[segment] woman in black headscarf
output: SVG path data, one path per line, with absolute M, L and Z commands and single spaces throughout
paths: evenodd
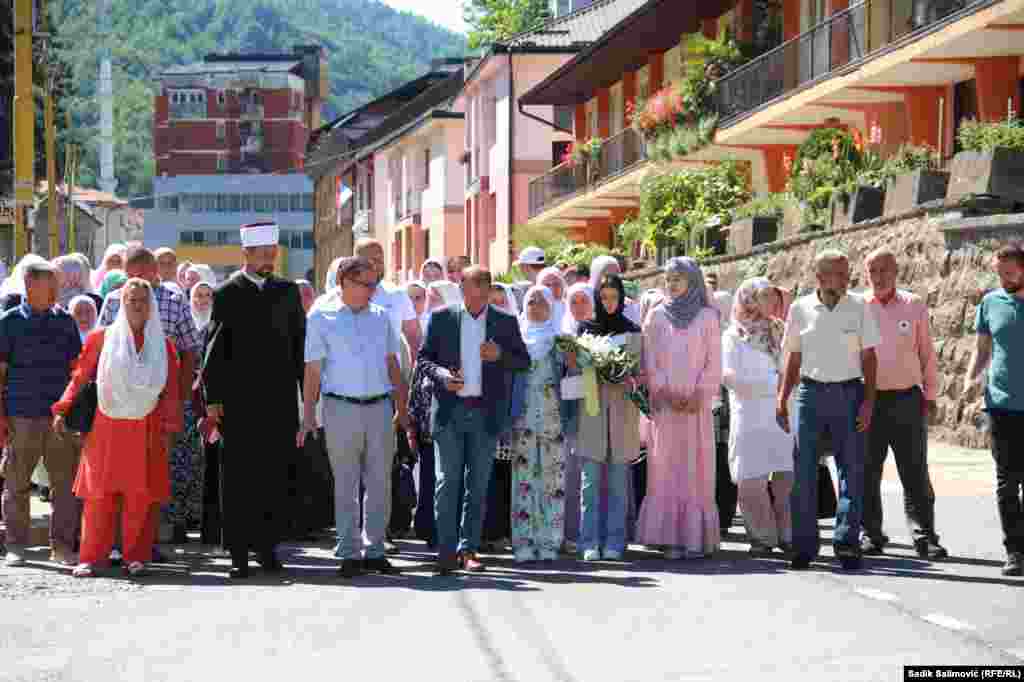
M 623 384 L 600 384 L 598 414 L 590 414 L 583 405 L 580 410 L 577 454 L 581 459 L 581 515 L 578 544 L 585 560 L 618 560 L 622 558 L 627 539 L 627 519 L 632 502 L 629 481 L 629 463 L 637 459 L 640 453 L 639 424 L 639 409 L 626 397 L 627 387 Z M 580 334 L 608 337 L 629 351 L 640 354 L 642 349 L 642 338 L 639 327 L 624 315 L 625 292 L 620 276 L 612 274 L 603 276 L 594 294 L 595 318 L 579 324 Z M 607 505 L 599 504 L 602 473 L 607 484 Z M 601 537 L 600 507 L 605 507 L 607 516 L 606 537 Z

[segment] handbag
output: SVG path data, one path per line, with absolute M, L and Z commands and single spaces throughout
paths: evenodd
M 98 393 L 96 381 L 91 381 L 80 389 L 65 417 L 65 423 L 68 429 L 83 434 L 89 433 L 92 429 L 98 405 Z

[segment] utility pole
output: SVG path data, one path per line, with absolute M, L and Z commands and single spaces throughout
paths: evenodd
M 100 174 L 99 185 L 104 192 L 114 194 L 118 183 L 114 170 L 113 109 L 112 74 L 110 41 L 111 27 L 111 13 L 110 0 L 99 0 L 97 9 L 98 33 L 101 42 L 99 56 L 100 143 Z
M 56 65 L 51 51 L 52 45 L 49 32 L 48 11 L 45 0 L 40 0 L 40 16 L 41 36 L 45 42 L 42 52 L 44 61 L 43 66 L 46 71 L 44 124 L 45 128 L 45 143 L 47 162 L 47 208 L 49 243 L 49 257 L 54 258 L 60 255 L 60 234 L 57 211 L 55 132 L 53 92 L 56 78 Z
M 14 229 L 14 256 L 17 261 L 28 252 L 28 221 L 29 209 L 33 204 L 34 178 L 34 124 L 35 114 L 32 90 L 33 64 L 32 44 L 33 28 L 33 0 L 14 0 L 15 10 L 15 33 L 14 37 L 15 57 L 14 138 L 15 154 L 15 193 L 16 213 Z

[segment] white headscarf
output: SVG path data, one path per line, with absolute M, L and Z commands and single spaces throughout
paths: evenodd
M 0 297 L 5 297 L 13 294 L 17 294 L 21 296 L 23 301 L 27 295 L 27 292 L 25 279 L 27 266 L 35 264 L 48 262 L 43 257 L 31 253 L 25 255 L 18 263 L 9 276 L 0 287 Z
M 597 291 L 601 280 L 607 268 L 613 265 L 618 266 L 619 264 L 617 259 L 609 255 L 602 255 L 594 258 L 590 267 L 590 280 L 589 284 L 592 291 Z
M 457 304 L 464 302 L 460 287 L 456 284 L 447 280 L 439 280 L 428 284 L 428 296 L 431 291 L 437 291 L 443 300 L 445 306 Z
M 558 330 L 558 326 L 554 320 L 555 297 L 549 288 L 541 285 L 535 285 L 530 287 L 523 298 L 524 311 L 520 316 L 520 328 L 524 342 L 532 360 L 537 361 L 547 355 L 553 349 Z M 532 296 L 540 294 L 547 301 L 549 308 L 548 318 L 543 322 L 535 322 L 530 320 L 528 316 L 528 303 Z
M 196 273 L 199 277 L 199 282 L 208 284 L 215 289 L 217 285 L 217 277 L 215 272 L 210 265 L 200 263 L 189 266 L 185 273 L 185 277 L 190 273 Z
M 101 287 L 104 279 L 109 270 L 107 262 L 110 257 L 114 255 L 120 255 L 123 260 L 127 250 L 127 245 L 116 243 L 108 246 L 98 268 L 93 272 L 92 279 L 93 288 L 97 291 Z M 121 268 L 122 270 L 125 264 L 123 262 Z
M 310 308 L 309 315 L 318 310 L 340 306 L 341 301 L 340 294 L 340 288 L 337 283 L 337 273 L 340 265 L 347 257 L 338 257 L 333 260 L 330 265 L 325 280 L 324 293 L 317 297 Z
M 407 283 L 406 288 L 406 292 L 408 295 L 408 288 L 415 285 L 424 291 L 424 308 L 422 314 L 418 314 L 418 320 L 421 331 L 425 336 L 427 323 L 429 319 L 429 310 L 426 302 L 427 288 L 426 283 L 421 280 L 415 280 Z M 415 310 L 415 304 L 413 306 Z M 410 299 L 412 298 L 410 294 Z
M 98 408 L 105 415 L 114 419 L 142 419 L 154 410 L 166 385 L 168 376 L 168 361 L 165 337 L 159 315 L 157 302 L 154 293 L 150 289 L 150 313 L 145 325 L 143 347 L 141 353 L 136 350 L 134 336 L 127 318 L 127 305 L 122 305 L 113 324 L 105 330 L 104 344 L 100 355 L 97 372 Z M 124 290 L 132 283 L 130 279 Z
M 199 287 L 204 286 L 209 288 L 211 292 L 215 290 L 215 285 L 203 279 L 195 285 L 191 291 L 190 300 L 190 309 L 193 320 L 198 331 L 202 331 L 209 323 L 212 317 L 213 309 L 212 300 L 209 307 L 204 311 L 197 310 L 194 304 L 194 293 Z
M 540 284 L 552 274 L 560 281 L 562 294 L 562 298 L 556 298 L 552 312 L 552 320 L 555 321 L 556 325 L 560 325 L 564 317 L 566 310 L 566 301 L 565 296 L 569 287 L 558 267 L 550 266 L 541 271 L 538 275 L 536 283 Z
M 515 317 L 519 317 L 519 310 L 518 303 L 516 299 L 514 287 L 511 285 L 499 282 L 496 282 L 495 285 L 504 291 L 506 299 L 506 305 L 504 306 L 504 310 Z
M 80 337 L 83 343 L 90 332 L 95 329 L 98 323 L 98 310 L 95 301 L 90 297 L 86 295 L 77 295 L 70 300 L 67 309 L 68 313 L 73 316 L 74 312 L 78 305 L 83 303 L 90 306 L 96 316 L 92 328 L 84 332 L 79 328 Z M 77 328 L 77 319 L 75 322 Z
M 562 328 L 561 333 L 576 336 L 578 332 L 579 321 L 576 320 L 572 313 L 571 306 L 572 299 L 579 293 L 584 293 L 590 301 L 592 311 L 594 308 L 594 295 L 592 290 L 587 282 L 578 282 L 568 288 L 565 304 L 565 311 L 562 320 Z

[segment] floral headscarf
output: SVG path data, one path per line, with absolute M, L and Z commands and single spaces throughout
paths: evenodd
M 763 315 L 757 300 L 760 291 L 772 288 L 771 282 L 764 277 L 756 277 L 744 281 L 736 292 L 733 303 L 731 325 L 727 331 L 753 347 L 771 356 L 777 364 L 781 358 L 781 349 L 782 325 L 780 321 L 767 318 Z

